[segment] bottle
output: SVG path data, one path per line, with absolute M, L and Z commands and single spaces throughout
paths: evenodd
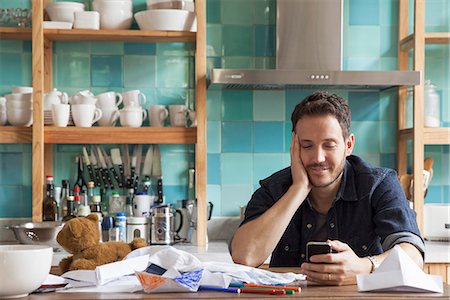
M 90 208 L 91 214 L 96 214 L 98 218 L 99 239 L 100 243 L 101 242 L 103 241 L 102 236 L 102 227 L 103 215 L 101 209 L 101 197 L 98 195 L 94 195 L 92 198 L 92 204 L 90 204 Z
M 61 221 L 63 216 L 62 206 L 61 195 L 61 187 L 57 186 L 54 186 L 54 197 L 57 204 L 57 221 Z
M 196 199 L 195 194 L 195 170 L 194 168 L 190 168 L 188 171 L 188 200 L 194 200 Z
M 87 183 L 87 202 L 90 206 L 91 205 L 95 202 L 93 202 L 94 193 L 95 183 L 92 181 L 91 181 Z
M 440 127 L 440 99 L 439 95 L 436 91 L 436 85 L 432 84 L 430 80 L 426 80 L 424 87 L 424 127 Z
M 89 215 L 91 213 L 90 208 L 88 204 L 88 199 L 86 191 L 83 190 L 82 195 L 83 193 L 83 195 L 80 200 L 80 204 L 77 209 L 77 216 L 81 217 L 85 217 Z
M 103 214 L 101 208 L 101 197 L 98 195 L 94 195 L 92 199 L 92 204 L 90 204 L 90 212 L 94 214 L 97 214 L 99 222 L 101 223 L 103 218 Z
M 126 200 L 125 211 L 127 217 L 132 217 L 133 215 L 133 210 L 132 205 L 133 207 L 134 190 L 133 188 L 129 188 L 128 191 Z
M 48 176 L 46 177 L 47 185 L 46 192 L 46 196 L 43 202 L 43 221 L 57 221 L 57 205 L 56 201 L 54 197 L 54 193 L 53 176 Z
M 67 210 L 66 214 L 63 218 L 62 221 L 65 222 L 70 220 L 71 219 L 76 217 L 76 214 L 74 196 L 67 196 L 66 199 L 67 206 Z
M 120 212 L 116 214 L 115 224 L 118 229 L 119 227 L 119 241 L 126 242 L 126 216 L 125 212 Z
M 62 180 L 61 198 L 62 202 L 61 206 L 62 214 L 63 217 L 67 215 L 67 198 L 70 194 L 69 185 L 69 181 L 67 180 Z
M 109 201 L 109 215 L 116 214 L 119 212 L 123 212 L 125 208 L 125 206 L 123 202 L 123 200 L 118 192 L 112 192 L 112 194 Z

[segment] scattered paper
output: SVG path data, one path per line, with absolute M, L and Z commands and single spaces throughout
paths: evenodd
M 196 292 L 198 289 L 200 280 L 202 279 L 204 270 L 200 269 L 189 272 L 186 272 L 174 278 L 167 278 L 163 276 L 141 272 L 135 272 L 143 288 L 145 293 L 155 293 L 178 292 Z
M 362 292 L 369 291 L 379 291 L 408 292 L 430 292 L 443 293 L 443 284 L 442 277 L 437 275 L 429 275 L 424 273 L 405 252 L 401 247 L 397 245 L 393 248 L 388 256 L 384 260 L 378 269 L 371 274 L 365 275 L 358 275 L 357 278 L 358 290 Z

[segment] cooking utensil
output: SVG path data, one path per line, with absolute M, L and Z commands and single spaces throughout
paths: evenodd
M 109 169 L 106 163 L 105 157 L 103 155 L 103 151 L 104 151 L 100 146 L 96 146 L 96 148 L 100 161 L 101 166 L 105 175 L 107 182 L 108 180 L 109 187 L 114 188 L 114 185 L 112 181 L 111 177 L 109 173 Z
M 123 146 L 124 166 L 125 183 L 123 184 L 128 188 L 129 186 L 129 180 L 131 172 L 130 171 L 130 163 L 129 148 L 128 144 L 124 145 Z
M 143 166 L 142 175 L 145 176 L 145 180 L 149 180 L 151 175 L 152 169 L 153 148 L 153 147 L 154 146 L 150 145 L 146 153 Z
M 107 189 L 109 188 L 109 184 L 107 178 L 106 179 L 106 174 L 104 171 L 102 163 L 100 159 L 99 154 L 96 147 L 93 147 L 92 150 L 93 151 L 96 158 L 99 163 L 100 167 L 98 168 L 99 172 L 101 175 L 103 183 L 104 188 Z
M 101 177 L 97 162 L 96 156 L 95 156 L 93 148 L 91 148 L 90 157 L 90 161 L 93 167 L 96 180 L 95 179 L 96 185 L 97 187 L 101 187 L 102 183 L 101 181 Z
M 89 158 L 86 147 L 83 147 L 83 158 L 88 170 L 89 174 L 90 181 L 93 181 L 95 184 L 95 176 Z
M 135 191 L 137 191 L 139 180 L 141 167 L 142 157 L 142 145 L 140 144 L 138 145 L 137 146 L 137 153 L 136 162 L 135 173 L 136 175 L 134 181 L 134 187 Z
M 118 174 L 113 164 L 111 159 L 108 155 L 106 151 L 102 148 L 100 148 L 105 159 L 107 165 L 110 171 L 113 175 L 115 179 L 118 184 L 119 188 L 123 188 L 121 187 L 123 186 Z M 112 183 L 112 180 L 111 181 Z
M 48 222 L 34 223 L 30 222 L 16 225 L 9 225 L 4 227 L 7 229 L 12 230 L 17 240 L 22 244 L 47 245 L 53 248 L 57 251 L 61 249 L 61 246 L 57 243 L 56 238 L 57 234 L 62 228 L 64 224 L 60 222 Z
M 87 185 L 85 180 L 83 176 L 83 162 L 81 154 L 76 157 L 77 161 L 77 178 L 74 185 L 76 185 L 80 187 L 80 189 L 81 191 L 83 186 L 87 188 Z
M 119 167 L 120 179 L 119 187 L 123 188 L 124 178 L 124 172 L 123 165 L 119 148 L 113 148 L 110 153 L 113 164 L 118 166 Z
M 152 169 L 152 176 L 157 178 L 157 197 L 156 203 L 163 203 L 163 187 L 162 180 L 161 161 L 161 157 L 160 150 L 158 145 L 155 145 L 154 148 L 152 162 L 153 160 Z

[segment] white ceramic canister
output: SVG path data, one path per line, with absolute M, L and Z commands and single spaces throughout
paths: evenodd
M 146 242 L 148 245 L 149 235 L 149 219 L 146 217 L 128 217 L 126 222 L 127 224 L 127 243 L 129 243 L 135 238 L 143 238 Z
M 440 99 L 439 95 L 436 91 L 436 85 L 432 84 L 430 80 L 426 80 L 424 87 L 424 127 L 440 127 Z

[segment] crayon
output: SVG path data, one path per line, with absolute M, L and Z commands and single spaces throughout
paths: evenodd
M 240 293 L 248 293 L 261 294 L 280 295 L 286 295 L 286 291 L 278 289 L 262 289 L 242 288 L 238 290 L 240 290 Z
M 240 289 L 238 288 L 223 288 L 215 286 L 200 285 L 198 289 L 198 291 L 214 291 L 223 292 L 236 293 L 240 293 Z
M 261 288 L 277 289 L 286 290 L 290 290 L 299 292 L 301 291 L 301 287 L 297 287 L 281 286 L 266 285 L 250 284 L 244 284 L 244 287 Z

